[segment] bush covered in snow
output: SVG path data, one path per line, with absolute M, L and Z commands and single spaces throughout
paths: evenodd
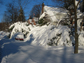
M 18 32 L 22 32 L 26 38 L 27 33 L 28 34 L 30 30 L 31 29 L 27 26 L 30 25 L 26 22 L 22 23 L 23 22 L 17 22 L 13 24 L 9 27 L 10 32 L 11 30 L 10 37 L 11 39 L 13 35 Z
M 14 37 L 13 36 L 19 32 L 23 34 L 24 36 L 24 40 L 25 42 L 29 42 L 33 45 L 49 46 L 72 46 L 72 43 L 74 43 L 73 39 L 74 41 L 74 36 L 70 36 L 70 32 L 71 32 L 70 28 L 68 26 L 60 25 L 57 27 L 53 25 L 49 24 L 49 25 L 38 26 L 34 25 L 30 25 L 26 22 L 22 23 L 21 22 L 17 22 L 17 23 L 12 24 L 9 29 L 11 29 L 12 30 L 10 34 L 10 38 Z M 79 45 L 83 45 L 84 47 L 84 42 L 83 37 L 84 39 L 84 33 L 82 32 L 80 32 L 79 35 Z
M 49 20 L 43 18 L 39 20 L 38 23 L 40 26 L 46 25 L 47 24 L 48 25 L 49 24 Z

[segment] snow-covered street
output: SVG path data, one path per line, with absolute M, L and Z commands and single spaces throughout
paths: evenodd
M 1 38 L 0 42 L 2 51 L 1 57 L 0 55 L 1 59 L 1 63 L 84 63 L 84 47 L 80 46 L 82 47 L 79 47 L 79 54 L 74 54 L 74 52 L 73 54 L 74 50 L 73 46 L 68 47 L 62 46 L 51 46 L 53 47 L 49 46 L 45 47 L 39 46 L 35 46 L 30 44 L 31 42 L 31 40 L 30 40 L 26 42 L 22 41 L 18 41 L 14 39 L 6 39 L 8 38 L 4 36 L 6 35 L 4 32 L 4 35 L 0 35 L 0 40 Z

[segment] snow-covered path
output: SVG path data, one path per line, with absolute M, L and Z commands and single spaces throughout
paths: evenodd
M 46 47 L 36 46 L 30 45 L 30 41 L 32 40 L 25 42 L 21 41 L 17 41 L 13 39 L 7 39 L 3 37 L 0 41 L 0 43 L 2 46 L 2 59 L 1 63 L 84 63 L 84 48 L 82 47 L 79 48 L 79 54 L 74 54 L 73 51 L 73 47 L 60 47 L 62 46 L 56 47 L 57 46 L 50 47 Z

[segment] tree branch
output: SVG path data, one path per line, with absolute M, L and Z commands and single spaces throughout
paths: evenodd
M 79 4 L 81 0 L 79 0 L 77 4 L 78 7 L 78 3 Z

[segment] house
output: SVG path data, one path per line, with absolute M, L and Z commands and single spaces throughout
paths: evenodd
M 67 16 L 67 10 L 62 8 L 58 8 L 46 6 L 45 7 L 43 3 L 42 5 L 42 13 L 39 19 L 42 19 L 43 17 L 47 17 L 50 21 L 55 22 L 57 22 L 61 20 L 65 17 Z
M 44 5 L 44 2 L 42 5 L 42 12 L 39 19 L 46 19 L 44 18 L 49 19 L 46 21 L 49 21 L 53 23 L 55 25 L 59 24 L 62 20 L 66 19 L 69 19 L 68 12 L 69 14 L 69 11 L 63 8 L 52 7 Z M 81 16 L 84 15 L 80 12 L 79 8 L 77 11 L 77 15 L 78 21 L 77 20 L 78 24 L 78 27 L 80 27 L 80 23 L 82 19 Z M 72 17 L 75 15 L 71 16 Z M 76 2 L 77 4 L 77 1 Z M 78 5 L 78 7 L 79 7 L 79 6 Z M 70 20 L 68 20 L 68 21 L 69 21 Z
M 39 21 L 41 19 L 45 19 L 43 20 L 50 22 L 55 25 L 59 24 L 60 22 L 61 21 L 66 18 L 70 19 L 69 18 L 69 16 L 67 14 L 69 11 L 64 8 L 51 7 L 49 6 L 44 5 L 44 3 L 42 3 L 42 7 L 41 14 L 39 18 Z M 28 23 L 29 22 L 31 25 L 33 22 L 34 26 L 37 22 L 38 23 L 38 18 L 34 17 L 32 18 L 34 19 L 29 19 Z M 78 14 L 77 18 L 81 18 L 80 17 L 82 14 L 78 9 L 77 13 L 78 11 L 77 16 Z M 35 21 L 32 21 L 33 20 Z M 78 25 L 79 25 L 79 24 L 78 23 Z
M 28 21 L 29 24 L 36 25 L 37 22 L 38 24 L 38 18 L 34 17 L 33 18 L 29 18 Z

